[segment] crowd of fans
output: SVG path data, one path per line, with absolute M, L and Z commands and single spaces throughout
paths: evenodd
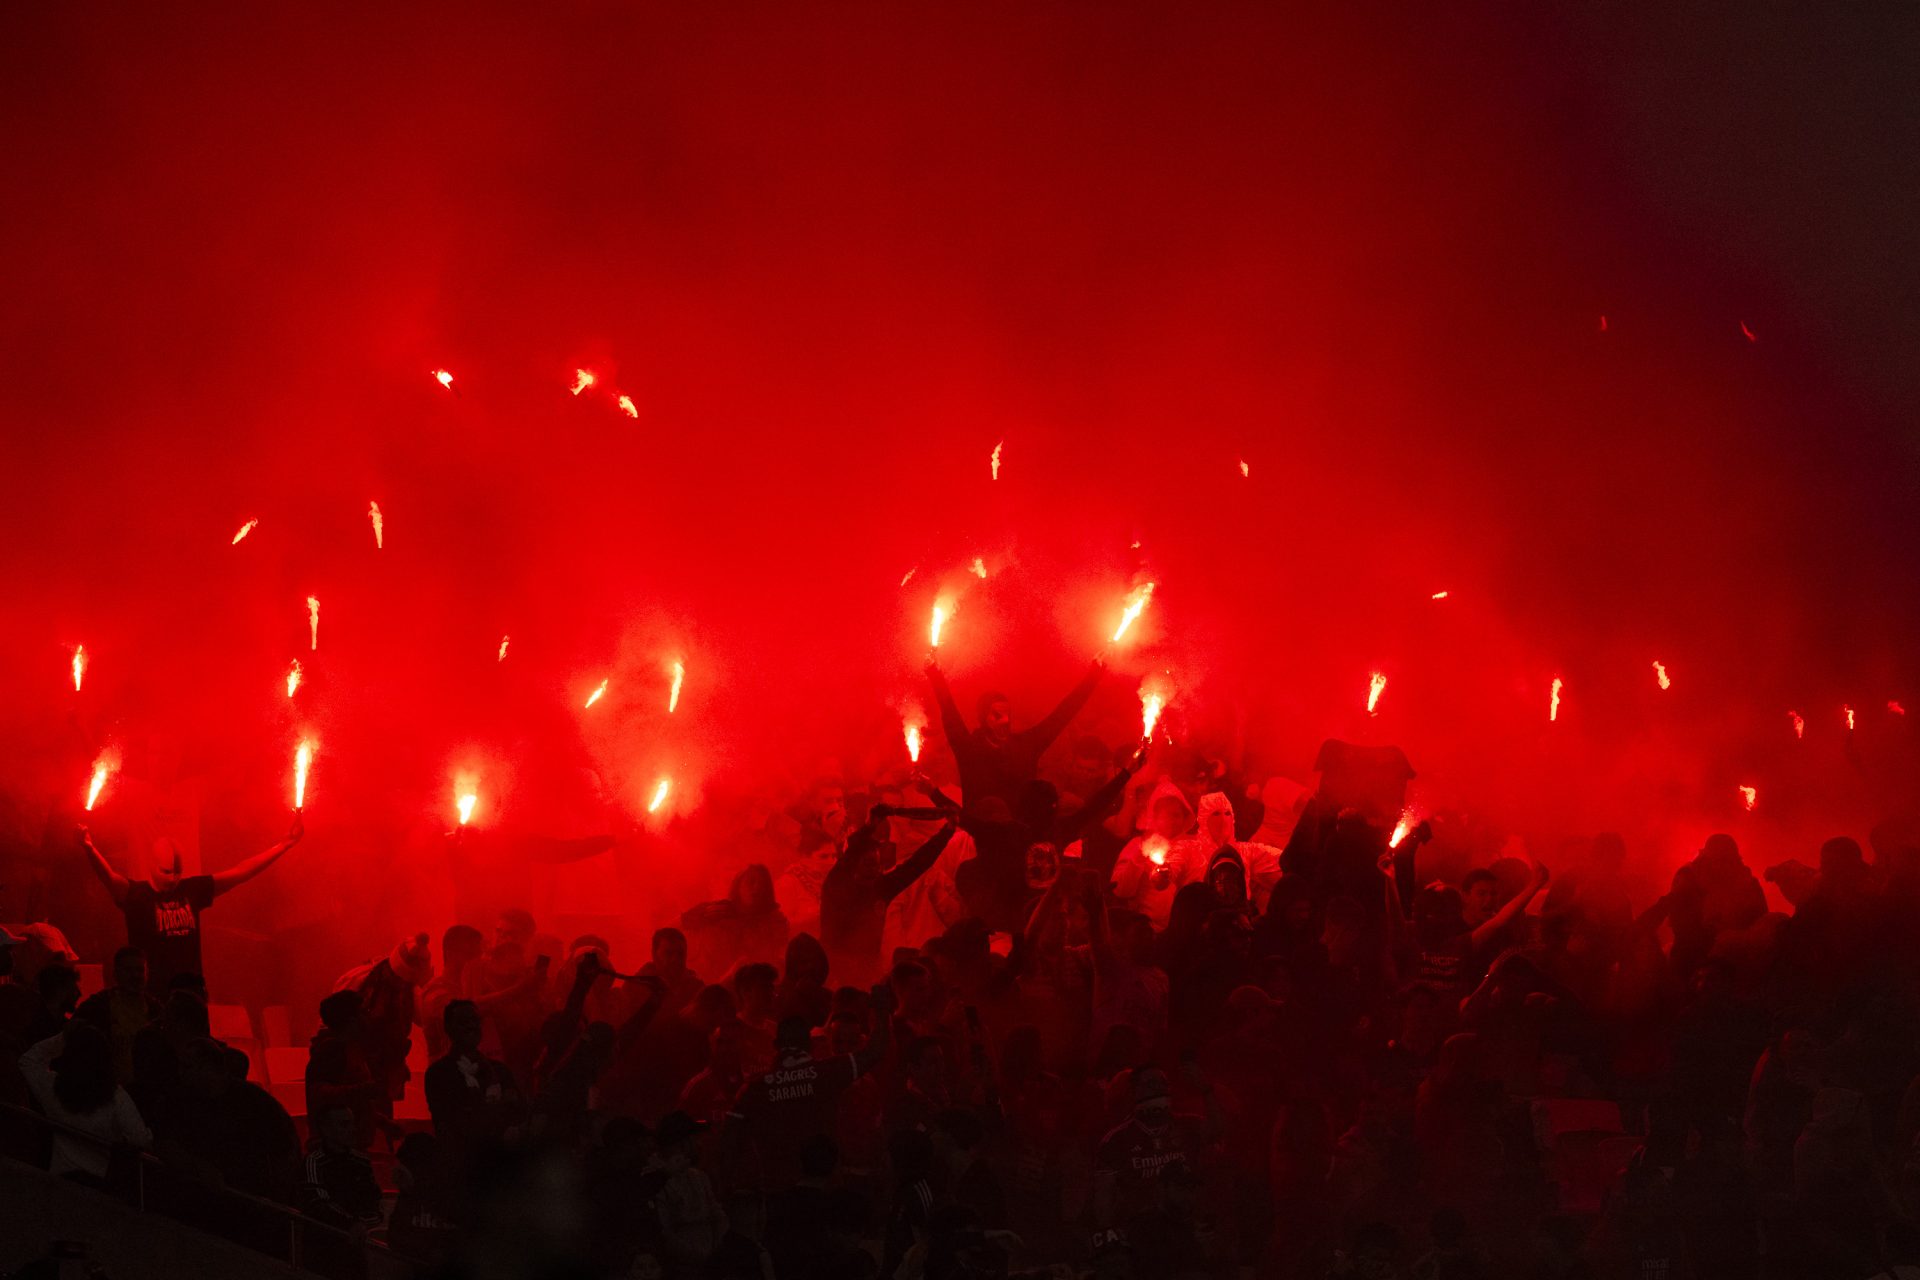
M 1208 766 L 1157 768 L 1079 740 L 1056 786 L 1034 775 L 1098 673 L 1036 730 L 1014 735 L 1003 700 L 988 699 L 971 729 L 935 675 L 961 785 L 953 795 L 922 777 L 812 796 L 780 861 L 742 868 L 724 899 L 691 907 L 630 975 L 603 937 L 550 938 L 525 910 L 404 939 L 388 957 L 341 976 L 310 1043 L 303 1124 L 248 1078 L 247 1056 L 211 1038 L 197 943 L 183 944 L 214 890 L 163 865 L 150 883 L 109 882 L 136 938 L 159 937 L 132 915 L 176 905 L 164 982 L 138 945 L 115 954 L 107 987 L 82 1002 L 75 970 L 30 938 L 15 939 L 0 1015 L 8 1052 L 6 1150 L 112 1192 L 116 1149 L 148 1151 L 192 1178 L 291 1206 L 341 1232 L 307 1264 L 351 1273 L 369 1235 L 432 1275 L 934 1280 L 999 1276 L 1565 1278 L 1867 1277 L 1920 1256 L 1920 843 L 1881 833 L 1868 856 L 1845 836 L 1767 872 L 1792 910 L 1775 913 L 1731 837 L 1713 835 L 1654 901 L 1634 901 L 1622 839 L 1603 833 L 1556 850 L 1556 873 L 1521 855 L 1465 866 L 1427 826 L 1398 821 L 1406 764 L 1396 751 L 1327 744 L 1319 789 L 1229 780 Z M 395 1120 L 416 1037 L 427 1045 L 427 1126 Z M 20 1107 L 56 1122 L 51 1139 L 20 1124 Z

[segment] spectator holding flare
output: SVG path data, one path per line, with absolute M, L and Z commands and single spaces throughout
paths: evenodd
M 177 972 L 202 973 L 202 913 L 217 897 L 259 875 L 301 840 L 305 828 L 297 811 L 288 834 L 282 841 L 232 867 L 210 874 L 184 876 L 181 851 L 171 839 L 162 837 L 154 841 L 152 871 L 146 880 L 132 880 L 116 871 L 96 847 L 86 826 L 79 827 L 79 836 L 94 869 L 126 919 L 128 942 L 147 957 L 149 983 L 163 991 Z

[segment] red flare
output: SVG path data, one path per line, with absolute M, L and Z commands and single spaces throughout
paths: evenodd
M 475 806 L 477 802 L 477 795 L 471 791 L 457 795 L 456 800 L 459 825 L 463 827 L 469 824 Z
M 936 602 L 932 609 L 930 628 L 930 646 L 937 650 L 940 644 L 943 628 L 950 615 L 950 606 L 945 603 Z
M 1435 601 L 1441 601 L 1449 598 L 1450 594 L 1449 590 L 1442 590 L 1432 594 L 1430 598 Z
M 970 568 L 970 571 L 983 580 L 988 576 L 986 568 L 982 558 L 977 556 L 973 558 Z
M 1599 316 L 1599 331 L 1604 333 L 1608 331 L 1608 317 L 1603 314 Z
M 657 784 L 651 799 L 647 806 L 647 812 L 654 813 L 658 811 L 666 801 L 671 789 L 671 779 L 662 777 Z
M 1804 739 L 1805 722 L 1802 716 L 1796 711 L 1789 710 L 1788 714 L 1797 739 Z
M 1843 711 L 1847 730 L 1851 733 L 1855 728 L 1855 713 L 1853 708 L 1849 705 L 1843 705 Z
M 85 806 L 86 811 L 92 812 L 110 776 L 119 769 L 119 760 L 117 752 L 110 748 L 97 756 L 91 776 Z
M 291 664 L 285 679 L 286 695 L 289 699 L 293 697 L 302 680 L 302 666 L 296 658 Z
M 237 545 L 253 531 L 259 522 L 257 517 L 246 521 L 231 538 L 231 545 Z
M 1886 705 L 1889 713 L 1898 716 L 1904 716 L 1906 713 L 1902 704 L 1897 701 L 1890 700 Z
M 1744 337 L 1751 343 L 1757 342 L 1757 338 L 1753 330 L 1743 321 L 1740 324 L 1740 330 Z
M 309 596 L 306 601 L 309 615 L 310 629 L 310 651 L 317 651 L 317 636 L 318 632 L 320 604 L 316 597 Z
M 1170 682 L 1162 676 L 1150 675 L 1140 685 L 1139 693 L 1142 709 L 1143 741 L 1151 742 L 1163 712 L 1174 692 Z
M 617 407 L 629 418 L 637 420 L 638 415 L 637 406 L 629 395 L 622 394 L 617 397 Z
M 1169 839 L 1156 833 L 1145 837 L 1142 844 L 1142 851 L 1155 867 L 1164 867 L 1171 846 Z
M 1740 785 L 1737 789 L 1741 796 L 1744 809 L 1750 812 L 1756 808 L 1757 802 L 1757 788 L 1750 785 Z
M 903 587 L 907 585 L 917 573 L 917 566 L 911 568 L 905 573 L 900 581 L 900 586 Z
M 990 458 L 991 479 L 997 481 L 1000 469 L 1004 440 L 995 445 Z
M 306 790 L 314 749 L 311 740 L 302 740 L 297 747 L 295 765 L 294 809 L 298 811 L 303 810 Z
M 383 549 L 383 531 L 384 525 L 383 518 L 378 502 L 370 502 L 369 516 L 376 543 L 376 549 Z
M 1664 664 L 1658 660 L 1653 660 L 1652 666 L 1655 673 L 1658 686 L 1661 690 L 1669 690 L 1671 682 Z
M 1377 707 L 1381 697 L 1387 685 L 1387 677 L 1382 673 L 1376 672 L 1371 675 L 1368 695 L 1366 701 L 1366 707 L 1369 715 L 1377 715 Z
M 433 372 L 433 376 L 437 382 L 445 388 L 451 390 L 453 379 L 453 375 L 447 370 L 441 369 Z
M 1402 843 L 1417 823 L 1416 816 L 1412 807 L 1404 809 L 1390 837 L 1389 844 L 1389 849 L 1397 849 Z
M 677 709 L 677 705 L 680 698 L 685 672 L 684 666 L 680 661 L 676 660 L 671 663 L 671 683 L 669 701 L 669 714 L 673 714 Z
M 583 709 L 590 708 L 602 698 L 608 688 L 608 679 L 603 679 L 598 686 L 585 701 Z
M 1241 459 L 1238 464 L 1239 471 L 1243 478 L 1250 478 L 1250 468 L 1247 460 Z
M 71 661 L 71 669 L 74 688 L 77 694 L 81 690 L 84 674 L 88 660 L 83 647 L 77 645 L 74 650 Z
M 1135 589 L 1130 596 L 1121 620 L 1112 637 L 1112 641 L 1117 644 L 1148 605 L 1155 587 L 1154 583 L 1148 582 Z
M 1564 683 L 1561 678 L 1555 677 L 1551 683 L 1549 718 L 1550 722 L 1557 722 L 1557 717 L 1561 701 L 1561 695 Z
M 570 389 L 570 393 L 577 397 L 585 390 L 594 385 L 596 378 L 591 372 L 583 368 L 578 368 Z
M 503 661 L 507 653 L 510 640 L 510 636 L 504 635 L 499 645 L 497 655 L 497 661 Z

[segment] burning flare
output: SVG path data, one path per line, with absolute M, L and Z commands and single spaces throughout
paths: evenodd
M 1170 848 L 1171 843 L 1167 838 L 1156 833 L 1146 836 L 1142 843 L 1142 851 L 1155 867 L 1164 867 Z
M 569 392 L 577 397 L 585 390 L 594 385 L 596 380 L 594 375 L 589 371 L 583 368 L 577 368 L 574 379 Z
M 256 517 L 245 522 L 233 536 L 231 541 L 232 545 L 237 545 L 251 533 L 259 522 Z
M 685 674 L 685 669 L 682 662 L 676 660 L 671 663 L 671 683 L 669 701 L 669 714 L 673 714 L 676 710 L 679 701 Z
M 444 369 L 434 371 L 433 376 L 444 388 L 451 390 L 453 379 L 453 375 L 448 371 Z
M 623 394 L 617 397 L 618 408 L 629 418 L 637 419 L 638 415 L 636 404 L 629 395 Z
M 662 777 L 658 782 L 652 797 L 647 806 L 647 812 L 654 813 L 660 809 L 667 799 L 671 789 L 671 779 Z
M 595 690 L 589 695 L 584 704 L 584 708 L 590 708 L 604 696 L 608 686 L 608 679 L 603 679 Z
M 1843 705 L 1843 709 L 1847 730 L 1853 732 L 1856 726 L 1856 721 L 1854 709 L 1849 705 Z
M 1150 742 L 1153 738 L 1162 714 L 1174 691 L 1166 679 L 1157 675 L 1149 675 L 1141 684 L 1139 692 L 1142 708 L 1143 741 Z
M 930 628 L 930 644 L 932 648 L 937 650 L 940 644 L 943 627 L 950 616 L 950 606 L 944 603 L 936 603 L 932 609 Z
M 502 639 L 498 648 L 497 661 L 504 661 L 508 648 L 511 636 L 503 635 Z
M 1389 839 L 1389 849 L 1398 849 L 1416 824 L 1417 820 L 1413 808 L 1404 809 Z
M 1670 690 L 1671 682 L 1663 662 L 1654 659 L 1652 666 L 1655 673 L 1658 686 L 1661 690 Z
M 1148 605 L 1155 586 L 1151 581 L 1135 589 L 1129 599 L 1121 620 L 1112 637 L 1112 642 L 1118 643 L 1127 631 Z
M 1248 463 L 1243 458 L 1238 465 L 1240 474 L 1245 478 L 1250 478 L 1250 468 Z
M 970 568 L 973 573 L 978 577 L 984 580 L 988 575 L 982 557 L 975 556 L 972 561 Z
M 1556 722 L 1561 700 L 1561 695 L 1564 683 L 1560 677 L 1554 677 L 1551 685 L 1549 718 L 1550 722 Z
M 1435 601 L 1446 600 L 1451 593 L 1447 590 L 1442 590 L 1432 594 L 1430 598 Z
M 293 697 L 302 680 L 302 666 L 296 658 L 291 664 L 285 680 L 286 695 L 289 699 Z
M 1757 788 L 1750 785 L 1741 785 L 1737 788 L 1742 800 L 1744 810 L 1751 812 L 1757 807 Z
M 308 596 L 307 603 L 310 626 L 310 651 L 317 651 L 317 641 L 320 605 L 316 597 Z
M 463 827 L 469 824 L 477 799 L 477 795 L 469 791 L 457 795 L 456 802 L 458 813 L 458 824 Z
M 81 689 L 84 675 L 88 660 L 83 646 L 76 645 L 71 661 L 71 668 L 74 688 L 77 694 Z
M 314 751 L 312 741 L 308 739 L 300 742 L 296 751 L 295 768 L 294 808 L 297 812 L 303 809 L 307 783 Z
M 377 502 L 370 502 L 369 516 L 376 543 L 376 549 L 383 549 L 383 517 Z
M 1805 722 L 1802 716 L 1796 711 L 1789 710 L 1788 715 L 1793 727 L 1796 739 L 1804 739 Z
M 997 442 L 991 454 L 990 461 L 991 478 L 997 481 L 1000 470 L 1004 441 Z
M 911 763 L 917 764 L 923 745 L 923 726 L 909 722 L 904 725 L 904 738 Z
M 101 753 L 97 758 L 92 772 L 85 807 L 86 811 L 92 812 L 110 776 L 117 771 L 119 765 L 118 754 L 110 749 Z
M 1387 678 L 1383 673 L 1375 672 L 1371 677 L 1368 695 L 1366 701 L 1366 707 L 1369 715 L 1377 715 L 1377 707 L 1380 699 L 1387 685 Z
M 1898 716 L 1904 716 L 1906 713 L 1904 706 L 1899 702 L 1891 699 L 1887 704 L 1887 711 L 1891 714 Z

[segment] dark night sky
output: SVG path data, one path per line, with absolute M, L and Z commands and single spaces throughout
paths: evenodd
M 666 769 L 697 789 L 808 777 L 824 753 L 889 755 L 935 585 L 963 586 L 976 553 L 995 574 L 961 601 L 949 661 L 964 692 L 1000 683 L 1029 708 L 1073 677 L 1142 561 L 1162 590 L 1094 723 L 1120 738 L 1141 670 L 1170 668 L 1196 731 L 1247 710 L 1260 759 L 1297 775 L 1328 732 L 1404 741 L 1434 784 L 1546 832 L 1633 805 L 1649 828 L 1727 819 L 1733 781 L 1757 777 L 1787 812 L 1866 811 L 1885 782 L 1870 762 L 1908 749 L 1884 701 L 1920 702 L 1912 653 L 1920 311 L 1920 10 L 1766 6 L 1722 14 L 1594 3 L 1315 16 L 1276 5 L 376 5 L 24 6 L 0 14 L 0 379 L 4 725 L 17 824 L 33 830 L 107 737 L 158 757 L 173 743 L 236 822 L 272 819 L 297 730 L 318 728 L 329 785 L 362 815 L 439 813 L 455 755 L 519 777 L 524 811 L 588 828 L 566 775 L 590 762 L 628 812 Z M 1840 762 L 1840 703 L 1872 710 L 1866 784 Z M 582 364 L 639 403 L 637 423 L 565 385 Z M 658 711 L 661 662 L 689 656 L 688 706 L 672 725 Z M 80 714 L 62 676 L 74 642 L 97 654 Z M 309 661 L 311 685 L 293 712 L 276 686 L 290 657 Z M 1381 722 L 1354 715 L 1376 666 L 1393 677 Z M 1568 719 L 1543 739 L 1545 686 L 1568 678 Z M 304 653 L 306 594 L 323 598 L 321 653 Z M 596 720 L 577 703 L 607 673 L 616 685 Z M 1784 728 L 1789 706 L 1811 721 L 1803 759 Z M 388 548 L 371 550 L 367 501 L 386 512 Z M 1673 697 L 1650 694 L 1653 657 L 1675 669 Z M 987 452 L 1006 440 L 1005 478 L 987 481 Z

